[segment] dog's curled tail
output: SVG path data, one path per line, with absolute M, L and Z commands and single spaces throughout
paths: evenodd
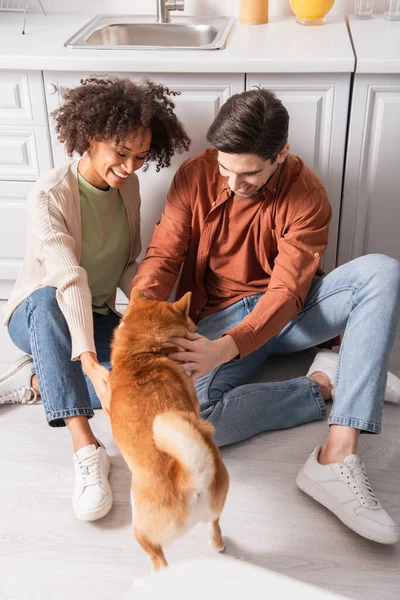
M 155 443 L 158 448 L 177 460 L 180 465 L 189 473 L 192 491 L 196 494 L 207 489 L 213 478 L 215 471 L 213 455 L 206 441 L 206 437 L 211 438 L 214 431 L 214 427 L 193 413 L 177 412 L 163 412 L 155 418 L 153 424 L 153 434 Z

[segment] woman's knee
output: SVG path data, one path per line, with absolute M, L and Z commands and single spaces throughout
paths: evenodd
M 30 304 L 38 307 L 42 309 L 50 310 L 59 309 L 56 295 L 57 291 L 57 288 L 48 286 L 46 287 L 39 288 L 30 294 L 28 298 Z
M 30 324 L 35 323 L 37 329 L 41 331 L 52 332 L 60 332 L 70 340 L 70 335 L 68 326 L 64 315 L 61 310 L 57 300 L 56 294 L 57 290 L 55 287 L 43 287 L 34 291 L 27 299 L 29 307 L 28 314 L 28 320 Z

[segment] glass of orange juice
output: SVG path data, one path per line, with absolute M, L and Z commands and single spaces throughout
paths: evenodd
M 325 16 L 333 6 L 335 0 L 290 0 L 290 4 L 293 11 L 297 17 L 297 22 L 303 25 L 320 25 L 326 22 Z

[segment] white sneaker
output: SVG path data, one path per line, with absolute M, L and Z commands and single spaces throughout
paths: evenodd
M 11 364 L 7 371 L 0 376 L 0 404 L 12 404 L 16 403 L 27 404 L 32 404 L 39 400 L 38 396 L 34 389 L 31 387 L 31 383 L 33 364 L 32 358 L 28 355 L 23 355 Z
M 314 450 L 297 476 L 296 483 L 300 489 L 334 513 L 344 524 L 360 535 L 370 540 L 384 544 L 394 544 L 400 541 L 400 528 L 383 507 L 375 495 L 368 480 L 365 467 L 358 456 L 354 454 L 348 455 L 342 463 L 333 463 L 326 465 L 322 465 L 317 461 L 321 446 L 317 446 Z
M 85 446 L 73 455 L 73 459 L 75 467 L 75 486 L 73 496 L 73 506 L 76 517 L 81 520 L 86 521 L 91 521 L 99 519 L 103 517 L 110 511 L 112 504 L 112 494 L 108 479 L 110 471 L 110 460 L 102 443 L 97 439 L 99 446 L 97 449 L 94 444 Z
M 337 367 L 339 355 L 335 352 L 327 349 L 323 349 L 317 353 L 311 366 L 306 376 L 309 377 L 315 373 L 320 372 L 325 373 L 334 389 L 332 391 L 332 397 L 334 399 L 335 391 Z M 397 376 L 388 371 L 386 387 L 384 395 L 384 402 L 400 403 L 400 380 Z

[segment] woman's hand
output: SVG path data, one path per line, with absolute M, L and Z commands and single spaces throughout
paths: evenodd
M 230 360 L 239 354 L 239 350 L 234 340 L 231 336 L 227 335 L 213 341 L 198 334 L 187 331 L 185 338 L 171 338 L 171 342 L 184 349 L 168 354 L 169 358 L 180 362 L 185 371 L 190 372 L 193 382 L 203 375 L 207 374 L 220 365 Z
M 97 357 L 94 353 L 88 352 L 84 352 L 80 357 L 83 370 L 90 380 L 102 405 L 102 409 L 110 419 L 110 400 L 108 388 L 108 379 L 110 374 L 107 368 L 99 364 Z

